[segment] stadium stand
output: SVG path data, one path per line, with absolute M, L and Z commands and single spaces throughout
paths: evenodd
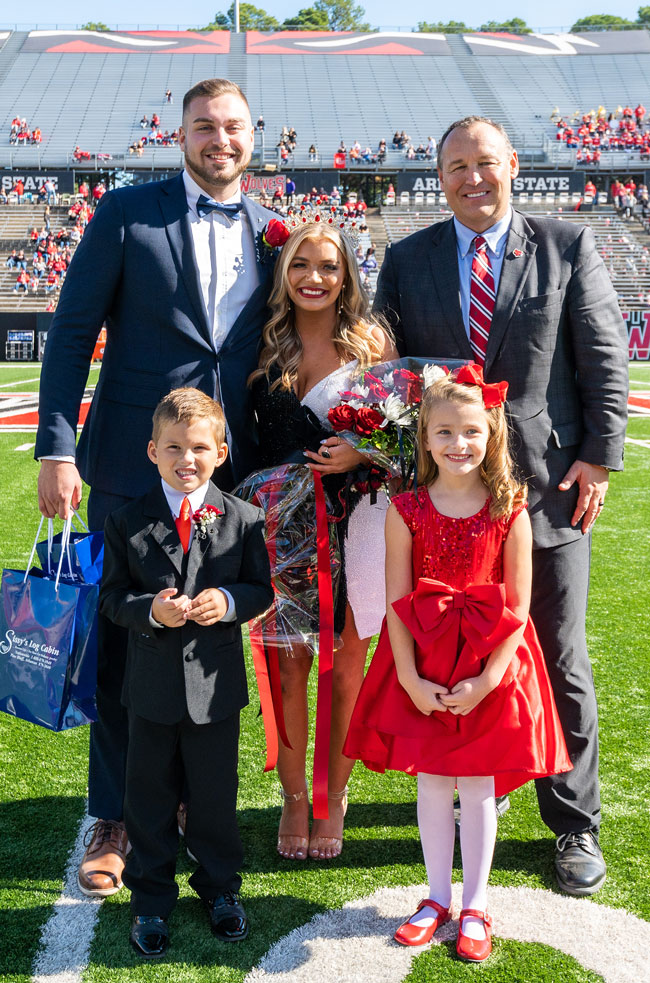
M 13 31 L 0 44 L 0 158 L 0 178 L 4 193 L 16 175 L 59 174 L 60 189 L 73 194 L 82 179 L 93 185 L 100 176 L 110 185 L 164 177 L 180 168 L 183 159 L 178 146 L 137 145 L 151 131 L 139 124 L 158 115 L 160 132 L 177 130 L 181 113 L 181 94 L 200 78 L 221 75 L 237 80 L 249 97 L 253 118 L 263 117 L 265 127 L 257 129 L 249 192 L 273 195 L 275 175 L 293 175 L 300 194 L 314 186 L 364 192 L 371 204 L 383 202 L 387 232 L 379 216 L 368 214 L 370 237 L 381 265 L 383 241 L 443 217 L 446 202 L 435 177 L 435 155 L 408 161 L 404 150 L 392 147 L 393 133 L 406 130 L 414 148 L 440 136 L 451 120 L 469 114 L 487 115 L 506 125 L 527 175 L 554 175 L 564 181 L 561 191 L 555 178 L 514 197 L 517 206 L 592 224 L 623 305 L 636 308 L 650 296 L 647 278 L 647 229 L 635 218 L 625 224 L 606 203 L 611 179 L 634 173 L 637 183 L 650 184 L 650 162 L 634 151 L 603 151 L 599 166 L 585 171 L 597 183 L 594 211 L 570 212 L 581 200 L 590 207 L 574 149 L 557 140 L 552 108 L 567 121 L 601 105 L 609 108 L 650 102 L 645 80 L 650 77 L 650 33 L 644 30 L 573 35 L 437 34 L 286 32 L 276 34 L 180 31 L 99 32 L 85 31 Z M 43 306 L 52 299 L 13 292 L 13 272 L 8 270 L 0 264 L 0 308 Z M 32 222 L 23 206 L 0 204 L 0 249 L 5 258 L 14 242 L 3 213 L 20 209 L 23 235 Z M 10 144 L 11 121 L 17 116 L 42 130 L 41 144 Z M 283 125 L 296 128 L 296 145 L 281 168 L 277 144 Z M 341 170 L 334 170 L 334 155 L 342 139 L 349 149 L 357 140 L 362 149 L 361 159 L 352 165 L 346 153 Z M 366 146 L 375 158 L 382 138 L 387 146 L 379 161 L 362 159 Z M 177 95 L 173 104 L 165 96 L 169 90 Z M 53 208 L 53 224 L 61 219 Z M 74 160 L 75 147 L 84 157 Z
M 162 130 L 174 131 L 180 119 L 180 100 L 170 105 L 165 98 L 165 90 L 184 92 L 197 78 L 220 74 L 236 79 L 247 92 L 255 116 L 263 114 L 266 130 L 257 132 L 258 148 L 271 161 L 275 154 L 275 135 L 289 119 L 299 135 L 292 163 L 299 167 L 328 162 L 343 136 L 348 146 L 355 140 L 375 151 L 382 136 L 389 142 L 384 169 L 404 166 L 404 153 L 389 146 L 393 131 L 406 129 L 415 146 L 440 133 L 452 119 L 471 113 L 483 113 L 505 123 L 520 149 L 541 149 L 540 120 L 547 120 L 552 105 L 569 115 L 584 105 L 637 103 L 639 81 L 650 74 L 650 52 L 583 54 L 579 48 L 573 58 L 488 50 L 491 57 L 481 57 L 473 36 L 449 36 L 439 54 L 339 54 L 336 46 L 320 54 L 291 48 L 290 54 L 246 53 L 247 35 L 228 35 L 228 53 L 183 53 L 184 49 L 151 53 L 143 36 L 83 33 L 90 41 L 70 40 L 66 32 L 12 32 L 0 52 L 0 131 L 7 132 L 15 114 L 37 121 L 44 135 L 41 146 L 12 147 L 10 161 L 5 147 L 0 162 L 17 166 L 66 166 L 76 145 L 123 162 L 129 146 L 143 135 L 139 123 L 143 114 L 158 113 Z M 180 157 L 177 148 L 146 148 L 138 166 L 177 167 Z M 96 37 L 119 39 L 117 47 L 90 44 Z M 312 142 L 320 149 L 320 161 L 310 161 L 308 150 Z M 544 130 L 549 144 L 555 140 L 552 125 Z M 149 43 L 162 44 L 153 31 Z

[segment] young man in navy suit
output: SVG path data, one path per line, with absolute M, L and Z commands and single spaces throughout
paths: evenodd
M 185 171 L 170 180 L 111 191 L 104 195 L 74 255 L 49 334 L 40 387 L 39 424 L 35 454 L 40 461 L 39 506 L 44 515 L 65 517 L 80 501 L 82 477 L 90 486 L 88 516 L 91 529 L 101 529 L 109 512 L 149 489 L 156 472 L 146 453 L 153 410 L 162 397 L 177 386 L 194 386 L 220 401 L 226 416 L 229 456 L 217 474 L 219 485 L 227 490 L 256 466 L 255 428 L 245 380 L 254 367 L 272 278 L 273 256 L 262 244 L 262 232 L 273 214 L 240 194 L 240 179 L 251 158 L 254 131 L 246 98 L 237 85 L 225 79 L 209 79 L 194 86 L 184 97 L 180 143 L 185 155 Z M 104 896 L 119 890 L 128 843 L 123 822 L 124 771 L 128 739 L 127 719 L 120 701 L 127 641 L 126 632 L 99 618 L 98 720 L 91 728 L 88 813 L 98 818 L 80 868 L 79 885 L 84 894 Z M 105 322 L 107 337 L 101 373 L 88 417 L 76 448 L 77 420 L 96 337 Z
M 222 408 L 198 389 L 180 388 L 165 396 L 155 411 L 148 455 L 161 476 L 151 491 L 108 515 L 105 526 L 105 558 L 100 600 L 101 613 L 128 631 L 128 652 L 122 699 L 128 710 L 130 739 L 126 770 L 125 825 L 132 846 L 123 880 L 132 892 L 131 907 L 133 917 L 130 940 L 137 953 L 146 957 L 162 956 L 168 945 L 167 920 L 179 894 L 174 875 L 178 844 L 176 811 L 185 784 L 191 805 L 187 815 L 186 840 L 199 865 L 189 880 L 208 908 L 213 933 L 224 941 L 238 941 L 248 934 L 248 921 L 239 897 L 242 850 L 236 819 L 239 714 L 248 699 L 240 625 L 264 611 L 273 600 L 262 510 L 220 491 L 209 479 L 228 457 Z

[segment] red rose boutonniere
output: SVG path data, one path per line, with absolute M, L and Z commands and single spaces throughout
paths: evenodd
M 290 233 L 288 229 L 283 222 L 272 218 L 267 225 L 263 233 L 263 240 L 266 245 L 271 248 L 278 248 L 284 245 L 289 237 Z
M 274 255 L 275 250 L 283 246 L 289 237 L 290 231 L 281 220 L 271 219 L 266 226 L 258 236 L 258 251 L 261 263 L 263 263 Z
M 207 534 L 208 529 L 216 519 L 219 516 L 223 514 L 218 508 L 208 504 L 203 506 L 194 513 L 192 517 L 196 527 L 197 534 L 199 538 L 204 538 Z

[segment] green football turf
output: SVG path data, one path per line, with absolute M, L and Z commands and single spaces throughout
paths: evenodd
M 179 854 L 180 899 L 171 921 L 172 948 L 162 964 L 143 964 L 128 947 L 129 911 L 126 890 L 104 902 L 84 979 L 87 983 L 166 980 L 229 983 L 241 980 L 276 940 L 321 912 L 385 887 L 424 883 L 425 879 L 416 823 L 414 781 L 401 775 L 376 776 L 357 765 L 353 773 L 344 852 L 335 862 L 294 864 L 278 859 L 274 847 L 280 808 L 276 775 L 263 775 L 263 732 L 250 675 L 252 701 L 242 718 L 240 810 L 242 832 L 247 850 L 242 890 L 251 922 L 250 939 L 236 946 L 220 945 L 210 936 L 204 911 L 186 883 L 192 868 L 181 850 Z M 592 902 L 622 908 L 650 920 L 650 859 L 647 812 L 649 782 L 647 601 L 650 447 L 627 444 L 625 473 L 613 476 L 605 508 L 595 530 L 588 631 L 600 708 L 603 815 L 601 842 L 608 864 L 608 879 Z M 0 713 L 0 874 L 0 977 L 12 983 L 28 982 L 42 926 L 60 891 L 64 869 L 85 804 L 88 728 L 57 735 Z M 416 957 L 408 981 L 482 979 L 507 983 L 590 983 L 600 978 L 553 948 L 497 939 L 494 956 L 484 967 L 460 965 L 446 943 Z M 493 884 L 554 889 L 553 839 L 539 818 L 531 784 L 511 795 L 512 809 L 501 819 L 492 875 Z M 14 449 L 35 439 L 33 434 L 0 434 L 0 554 L 3 566 L 24 567 L 38 522 L 36 495 L 37 466 L 28 452 Z M 0 366 L 0 385 L 37 376 L 39 366 Z M 628 430 L 631 438 L 650 442 L 650 418 L 633 417 Z M 634 389 L 650 389 L 650 366 L 633 365 L 630 373 Z M 462 879 L 458 855 L 453 878 Z

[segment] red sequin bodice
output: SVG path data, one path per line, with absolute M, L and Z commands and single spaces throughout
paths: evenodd
M 493 520 L 489 513 L 489 499 L 475 515 L 465 518 L 455 518 L 444 515 L 436 510 L 426 488 L 419 488 L 417 495 L 409 492 L 396 496 L 392 501 L 413 535 L 412 564 L 414 584 L 421 577 L 439 580 L 457 589 L 463 590 L 470 585 L 501 583 L 503 579 L 503 545 L 516 513 L 506 519 Z

